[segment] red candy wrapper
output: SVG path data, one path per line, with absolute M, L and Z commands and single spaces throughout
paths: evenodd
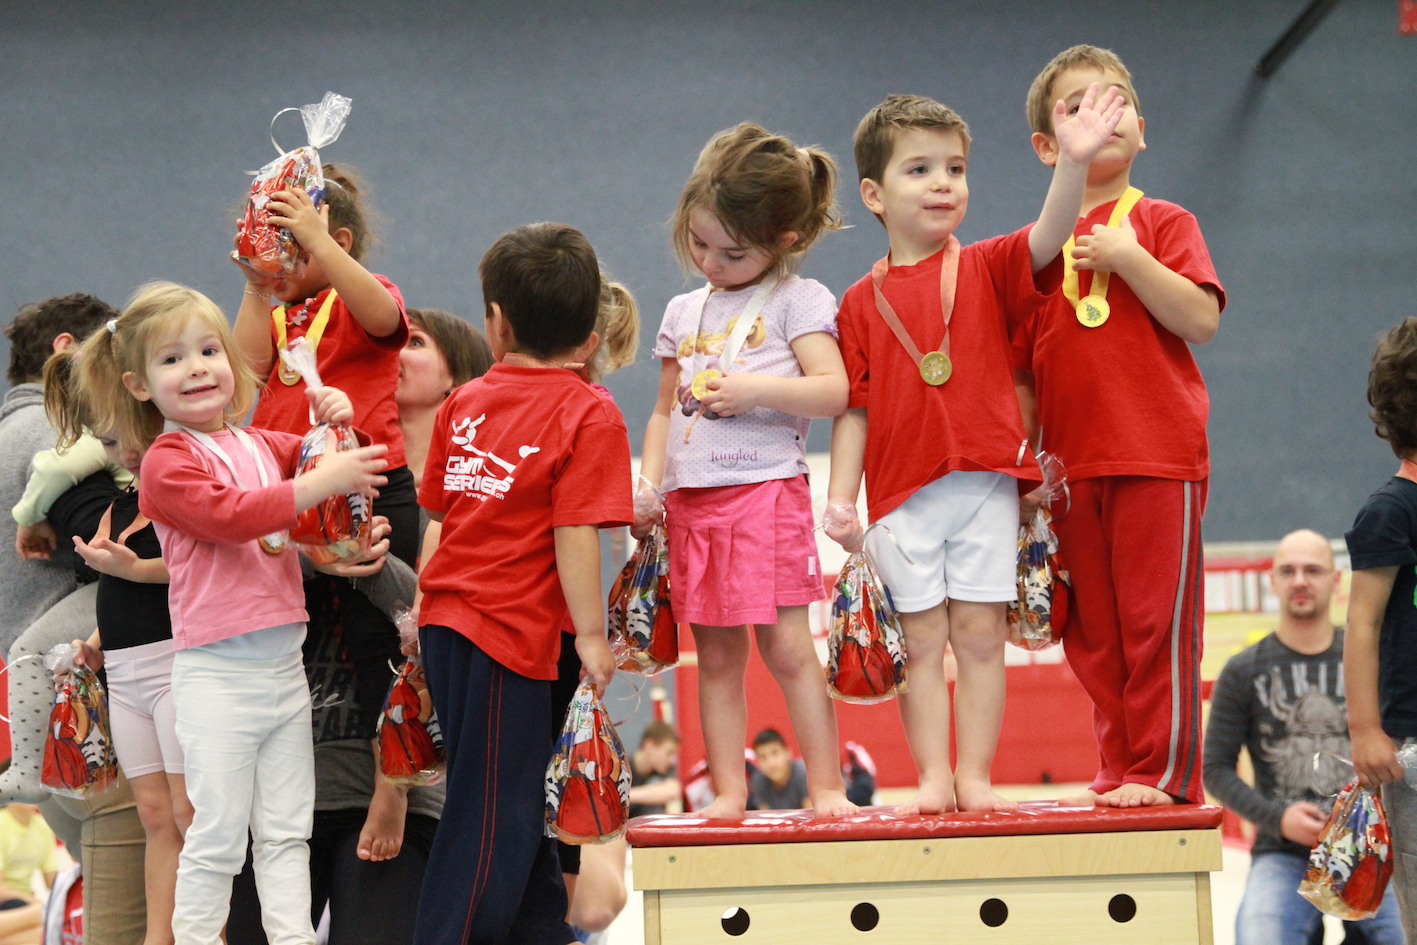
M 663 525 L 656 525 L 639 545 L 614 582 L 608 601 L 608 618 L 610 645 L 619 669 L 648 676 L 677 665 L 679 659 L 677 629 L 670 600 L 667 539 Z
M 385 780 L 392 783 L 419 786 L 435 783 L 442 778 L 446 760 L 444 745 L 420 657 L 412 656 L 406 660 L 393 681 L 377 724 L 381 770 Z
M 831 696 L 844 701 L 867 704 L 885 701 L 906 690 L 907 664 L 904 637 L 889 591 L 880 580 L 864 550 L 849 556 L 834 586 L 827 674 Z
M 582 682 L 575 692 L 546 774 L 546 835 L 573 845 L 609 842 L 623 833 L 628 820 L 631 773 L 622 744 L 605 708 L 589 682 Z
M 371 533 L 372 500 L 359 493 L 351 493 L 332 497 L 300 513 L 297 524 L 290 532 L 290 539 L 317 564 L 361 561 L 368 557 Z M 318 424 L 308 432 L 302 441 L 296 479 L 318 467 L 326 453 L 356 449 L 361 445 L 353 429 L 345 425 Z
M 283 190 L 305 190 L 317 207 L 323 202 L 326 190 L 318 149 L 334 142 L 342 131 L 351 106 L 351 100 L 328 91 L 321 102 L 279 112 L 272 121 L 289 111 L 300 111 L 309 144 L 288 152 L 276 145 L 279 156 L 256 173 L 244 213 L 238 224 L 236 247 L 231 256 L 256 271 L 268 275 L 281 275 L 294 271 L 301 250 L 291 232 L 269 222 L 268 204 L 271 197 Z
M 1008 604 L 1007 615 L 1010 642 L 1029 651 L 1043 650 L 1060 642 L 1069 612 L 1070 594 L 1070 578 L 1058 550 L 1058 540 L 1051 526 L 1051 513 L 1047 507 L 1040 507 L 1028 523 L 1020 527 L 1018 544 L 1017 583 L 1018 597 Z
M 1307 870 L 1298 892 L 1323 912 L 1351 921 L 1373 917 L 1380 906 L 1393 869 L 1393 856 L 1388 825 L 1380 798 L 1359 785 L 1355 777 L 1341 790 L 1328 819 L 1310 856 Z
M 47 732 L 42 765 L 41 784 L 52 793 L 75 798 L 83 798 L 105 791 L 116 784 L 118 771 L 108 718 L 106 691 L 91 668 L 74 666 L 73 659 L 79 650 L 72 644 L 59 644 L 45 656 L 44 666 L 56 675 L 55 695 Z

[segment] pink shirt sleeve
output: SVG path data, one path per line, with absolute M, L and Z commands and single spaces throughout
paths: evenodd
M 294 527 L 297 523 L 293 480 L 286 479 L 267 487 L 244 490 L 213 477 L 178 433 L 159 437 L 143 459 L 139 503 L 141 512 L 150 519 L 178 530 L 200 541 L 224 544 L 240 544 L 270 533 Z M 279 463 L 293 465 L 286 446 L 277 451 L 275 442 L 267 438 Z

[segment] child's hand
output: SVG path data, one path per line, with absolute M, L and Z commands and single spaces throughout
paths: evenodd
M 71 642 L 79 650 L 72 661 L 76 667 L 86 667 L 96 672 L 104 665 L 104 655 L 102 650 L 95 647 L 86 641 L 76 639 Z
M 257 271 L 242 260 L 237 254 L 238 250 L 234 250 L 230 257 L 233 263 L 241 270 L 247 281 L 249 290 L 269 296 L 273 290 L 278 277 L 273 275 Z M 233 242 L 239 245 L 239 236 L 234 238 Z
M 1088 88 L 1075 114 L 1068 115 L 1065 103 L 1060 99 L 1055 105 L 1053 116 L 1054 128 L 1060 155 L 1080 165 L 1087 165 L 1108 142 L 1123 116 L 1125 104 L 1120 90 L 1115 86 L 1110 87 L 1098 100 L 1098 83 L 1092 83 Z
M 375 515 L 371 524 L 371 543 L 367 558 L 359 562 L 338 562 L 331 564 L 311 564 L 316 571 L 338 577 L 351 578 L 369 577 L 379 572 L 384 566 L 389 546 L 388 536 L 392 529 L 386 516 Z
M 22 560 L 49 560 L 57 549 L 58 538 L 53 526 L 45 519 L 33 525 L 21 525 L 17 527 L 15 550 Z
M 764 392 L 764 380 L 761 376 L 749 373 L 734 373 L 708 382 L 708 391 L 700 401 L 708 410 L 721 417 L 729 417 L 744 414 L 759 406 Z
M 1388 735 L 1380 729 L 1369 732 L 1351 732 L 1351 745 L 1354 766 L 1359 782 L 1363 787 L 1372 788 L 1401 779 L 1405 776 L 1405 770 L 1396 758 L 1396 752 Z
M 306 395 L 317 423 L 325 423 L 346 424 L 353 420 L 354 415 L 351 399 L 341 390 L 327 385 L 317 388 L 307 388 Z
M 1123 217 L 1118 227 L 1110 227 L 1100 224 L 1094 225 L 1091 234 L 1079 238 L 1072 252 L 1074 269 L 1113 272 L 1121 272 L 1133 263 L 1139 254 L 1146 253 L 1137 240 L 1136 232 L 1128 217 Z
M 602 634 L 584 634 L 578 633 L 575 638 L 575 648 L 582 665 L 582 679 L 588 679 L 594 685 L 597 697 L 602 699 L 615 671 L 615 660 L 606 637 Z
M 329 237 L 328 224 L 328 203 L 317 209 L 308 193 L 303 190 L 282 190 L 271 196 L 268 203 L 269 223 L 288 229 L 305 252 L 312 252 L 319 243 L 321 237 Z
M 1019 501 L 1020 509 L 1020 525 L 1026 525 L 1031 521 L 1047 497 L 1049 487 L 1045 484 L 1021 496 Z
M 655 525 L 662 524 L 665 519 L 665 510 L 662 496 L 656 486 L 643 476 L 639 476 L 634 496 L 634 519 L 631 529 L 632 536 L 637 540 L 643 539 Z
M 316 480 L 312 485 L 322 494 L 311 505 L 330 497 L 358 492 L 368 497 L 378 497 L 377 487 L 386 484 L 387 478 L 379 474 L 386 466 L 383 456 L 387 451 L 387 445 L 377 444 L 370 446 L 327 454 L 318 466 L 301 479 Z M 297 478 L 297 488 L 300 482 Z
M 829 499 L 828 504 L 823 516 L 823 524 L 826 535 L 849 553 L 855 553 L 861 549 L 864 537 L 864 530 L 861 525 L 855 505 L 846 501 Z
M 75 549 L 89 567 L 98 572 L 128 580 L 132 580 L 133 571 L 140 560 L 135 552 L 126 546 L 107 538 L 98 538 L 88 544 L 79 536 L 72 536 Z

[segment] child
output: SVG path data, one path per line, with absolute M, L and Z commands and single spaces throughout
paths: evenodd
M 1130 165 L 1145 145 L 1137 98 L 1125 65 L 1109 50 L 1079 45 L 1060 54 L 1036 77 L 1027 99 L 1034 148 L 1045 164 L 1057 163 L 1059 127 L 1092 84 L 1117 85 L 1125 94 L 1124 118 L 1089 168 L 1082 210 L 1062 261 L 1053 261 L 1036 278 L 1047 299 L 1015 336 L 1036 386 L 1041 445 L 1063 461 L 1070 481 L 1071 505 L 1054 523 L 1071 575 L 1075 613 L 1063 640 L 1068 659 L 1092 700 L 1101 766 L 1089 792 L 1062 802 L 1127 806 L 1201 800 L 1199 667 L 1203 610 L 1200 527 L 1209 470 L 1205 429 L 1208 405 L 1204 383 L 1186 342 L 1204 344 L 1216 331 L 1224 297 L 1194 216 L 1174 204 L 1146 197 L 1130 186 Z M 1063 100 L 1066 115 L 1052 106 Z
M 179 860 L 172 928 L 183 945 L 216 945 L 227 915 L 232 876 L 241 869 L 249 831 L 253 836 L 267 932 L 273 945 L 312 942 L 307 849 L 314 797 L 309 695 L 300 658 L 305 617 L 297 556 L 284 541 L 299 512 L 334 496 L 375 490 L 385 448 L 382 444 L 330 455 L 296 482 L 286 480 L 298 463 L 299 436 L 233 428 L 228 421 L 244 415 L 256 391 L 256 380 L 240 359 L 227 357 L 233 341 L 222 311 L 198 292 L 169 282 L 144 286 L 121 316 L 109 322 L 85 361 L 102 362 L 102 376 L 122 383 L 132 397 L 110 389 L 117 437 L 122 444 L 154 441 L 142 461 L 139 511 L 155 523 L 171 580 L 168 597 L 174 648 L 170 690 L 194 816 Z M 346 423 L 353 413 L 347 396 L 327 386 L 306 395 L 317 418 Z
M 808 799 L 806 771 L 802 761 L 793 758 L 784 738 L 776 729 L 768 728 L 758 733 L 753 740 L 753 752 L 757 770 L 751 778 L 750 803 L 754 810 L 794 810 L 804 807 Z
M 902 718 L 919 775 L 919 792 L 907 812 L 1006 810 L 1015 806 L 992 791 L 989 771 L 1002 719 L 1004 691 L 1005 602 L 1014 599 L 1020 484 L 1038 480 L 1038 467 L 1028 452 L 1012 378 L 1005 319 L 1033 296 L 1030 275 L 1058 254 L 1076 216 L 1088 163 L 1121 117 L 1114 89 L 1100 100 L 1092 87 L 1075 115 L 1059 118 L 1063 153 L 1038 222 L 1030 228 L 961 249 L 953 234 L 967 212 L 968 127 L 953 110 L 926 98 L 894 94 L 865 115 L 855 132 L 854 147 L 863 203 L 884 223 L 890 254 L 845 293 L 838 317 L 842 351 L 851 381 L 850 408 L 834 425 L 826 534 L 853 551 L 863 536 L 854 510 L 864 470 L 870 518 L 889 527 L 872 535 L 873 558 L 899 609 L 910 663 L 910 691 L 899 698 Z M 949 696 L 943 667 L 947 641 L 957 661 L 957 769 L 951 773 L 948 754 Z
M 1391 827 L 1396 895 L 1407 940 L 1417 942 L 1417 878 L 1412 867 L 1417 851 L 1417 794 L 1394 750 L 1417 739 L 1417 587 L 1417 431 L 1417 403 L 1412 378 L 1417 375 L 1417 318 L 1408 318 L 1385 336 L 1378 346 L 1369 379 L 1368 397 L 1377 434 L 1388 442 L 1402 463 L 1398 472 L 1368 498 L 1346 537 L 1353 569 L 1344 657 L 1345 683 L 1353 762 L 1361 784 L 1370 788 L 1380 785 Z
M 597 315 L 600 279 L 595 253 L 578 230 L 545 222 L 505 233 L 485 254 L 479 268 L 487 311 L 486 336 L 500 364 L 454 391 L 437 414 L 419 499 L 433 521 L 425 535 L 420 582 L 420 639 L 428 680 L 447 748 L 448 796 L 425 874 L 415 942 L 571 942 L 565 891 L 552 839 L 544 837 L 544 773 L 552 751 L 551 681 L 556 677 L 561 618 L 568 609 L 576 630 L 575 647 L 588 677 L 602 693 L 614 671 L 600 586 L 598 529 L 631 522 L 629 447 L 624 422 L 614 405 L 564 365 L 584 362 Z
M 361 184 L 352 172 L 327 164 L 323 167 L 327 188 L 325 204 L 317 211 L 305 190 L 282 191 L 271 198 L 271 223 L 288 228 L 304 253 L 293 274 L 272 278 L 240 265 L 248 280 L 234 330 L 247 361 L 266 381 L 251 421 L 254 427 L 301 435 L 310 427 L 302 380 L 279 360 L 278 351 L 300 336 L 314 349 L 322 382 L 350 393 L 354 408 L 353 424 L 388 449 L 387 485 L 381 489 L 376 511 L 390 520 L 390 552 L 410 566 L 415 566 L 418 546 L 417 486 L 406 459 L 396 400 L 401 351 L 410 334 L 402 296 L 394 283 L 365 269 L 361 262 L 374 239 Z M 383 613 L 341 580 L 335 582 L 344 638 L 355 672 L 363 723 L 372 727 L 389 684 L 389 660 L 400 660 L 397 631 Z M 379 779 L 361 846 L 373 860 L 395 855 L 400 845 L 407 798 Z M 308 601 L 309 607 L 323 606 L 324 601 Z
M 833 334 L 835 299 L 822 284 L 793 274 L 820 233 L 840 226 L 833 198 L 835 167 L 829 155 L 745 123 L 716 135 L 704 148 L 681 195 L 673 222 L 676 254 L 684 268 L 704 274 L 709 285 L 669 302 L 653 352 L 662 362 L 658 402 L 646 430 L 641 471 L 664 492 L 675 615 L 693 627 L 699 661 L 700 707 L 707 758 L 716 800 L 701 812 L 707 817 L 742 817 L 748 790 L 740 772 L 747 728 L 744 677 L 751 644 L 745 624 L 754 625 L 761 655 L 781 688 L 806 762 L 814 810 L 820 816 L 853 814 L 836 765 L 836 719 L 808 626 L 807 605 L 825 596 L 815 543 L 804 452 L 810 417 L 833 417 L 846 406 L 846 379 Z M 636 521 L 636 534 L 648 531 L 648 520 Z
M 71 447 L 87 438 L 99 444 L 110 466 L 124 470 L 133 487 L 124 490 L 109 476 L 91 475 L 53 501 L 54 520 L 89 566 L 99 573 L 96 607 L 98 628 L 84 645 L 80 661 L 95 669 L 105 666 L 111 728 L 119 763 L 134 796 L 145 836 L 144 885 L 147 911 L 146 942 L 152 945 L 171 941 L 175 882 L 183 835 L 192 821 L 192 809 L 186 792 L 183 754 L 177 738 L 171 687 L 173 645 L 168 606 L 168 575 L 154 526 L 140 514 L 136 477 L 150 440 L 125 445 L 119 442 L 117 416 L 127 398 L 109 332 L 100 329 L 79 348 L 57 352 L 45 366 L 45 409 L 59 435 L 56 464 L 67 463 Z M 38 511 L 42 518 L 51 514 L 50 506 L 42 504 Z M 37 465 L 32 484 L 44 474 Z

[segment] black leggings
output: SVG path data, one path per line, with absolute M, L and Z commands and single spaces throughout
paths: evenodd
M 575 638 L 573 634 L 562 632 L 560 636 L 561 646 L 557 679 L 551 683 L 553 730 L 553 742 L 560 735 L 571 702 L 578 687 L 582 665 L 574 646 Z M 563 874 L 578 875 L 580 871 L 581 846 L 563 843 L 559 838 L 556 842 Z
M 367 810 L 316 811 L 310 846 L 312 922 L 317 925 L 328 903 L 331 916 L 329 945 L 380 945 L 411 942 L 427 857 L 439 821 L 413 812 L 406 816 L 403 848 L 395 859 L 379 862 L 364 861 L 357 856 L 358 841 Z M 244 870 L 235 878 L 227 937 L 228 945 L 268 945 L 260 920 L 260 909 L 249 852 Z

